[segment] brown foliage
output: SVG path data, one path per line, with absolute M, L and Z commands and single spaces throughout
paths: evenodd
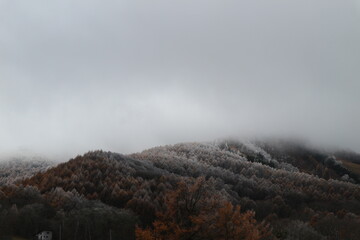
M 231 240 L 235 239 L 254 240 L 264 239 L 272 236 L 269 227 L 263 223 L 259 224 L 254 218 L 255 214 L 253 211 L 241 212 L 240 206 L 233 206 L 232 204 L 213 192 L 209 184 L 202 178 L 198 178 L 194 184 L 190 184 L 183 180 L 178 184 L 178 188 L 166 194 L 166 210 L 157 214 L 157 220 L 153 222 L 153 228 L 140 229 L 139 226 L 136 230 L 136 237 L 140 240 L 164 240 L 193 239 L 202 239 Z

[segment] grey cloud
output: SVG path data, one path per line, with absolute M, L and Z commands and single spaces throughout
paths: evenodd
M 357 108 L 359 102 L 360 76 L 360 4 L 356 1 L 317 0 L 293 1 L 254 0 L 250 1 L 158 1 L 31 1 L 26 2 L 4 1 L 0 2 L 0 113 L 1 151 L 26 148 L 52 155 L 71 156 L 88 150 L 101 148 L 121 152 L 130 152 L 157 145 L 184 141 L 207 140 L 219 137 L 248 135 L 298 135 L 317 142 L 349 147 L 359 151 L 360 114 Z

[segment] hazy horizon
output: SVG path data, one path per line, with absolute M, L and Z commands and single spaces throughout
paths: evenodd
M 230 137 L 294 137 L 308 140 L 315 144 L 345 148 L 360 152 L 360 113 L 357 106 L 360 102 L 360 0 L 341 1 L 329 0 L 306 1 L 264 0 L 227 1 L 110 1 L 91 1 L 0 1 L 0 154 L 22 151 L 67 158 L 95 149 L 109 150 L 124 153 L 131 153 L 155 146 L 180 142 L 205 141 Z

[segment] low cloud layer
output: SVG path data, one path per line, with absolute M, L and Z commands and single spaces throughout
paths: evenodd
M 5 152 L 26 149 L 43 154 L 69 157 L 93 149 L 101 149 L 127 153 L 158 145 L 186 141 L 200 141 L 229 136 L 298 136 L 315 142 L 360 150 L 360 113 L 358 105 L 360 101 L 360 5 L 358 0 L 341 1 L 329 0 L 279 1 L 269 0 L 223 1 L 88 1 L 0 1 L 0 151 Z

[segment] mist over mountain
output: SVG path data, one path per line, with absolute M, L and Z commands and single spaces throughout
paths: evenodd
M 22 179 L 30 177 L 36 173 L 40 172 L 45 171 L 56 164 L 52 161 L 39 156 L 35 156 L 27 155 L 27 152 L 22 154 L 2 156 L 0 160 L 0 185 L 6 184 L 10 184 L 21 181 Z
M 286 0 L 158 0 L 154 1 L 134 0 L 23 1 L 1 0 L 0 8 L 0 240 L 29 240 L 42 231 L 53 234 L 53 240 L 271 240 L 360 240 L 360 113 L 358 105 L 360 101 L 360 0 L 315 0 L 290 1 Z
M 14 151 L 23 148 L 55 157 L 67 159 L 90 149 L 103 149 L 125 153 L 132 153 L 154 146 L 192 141 L 205 141 L 221 137 L 268 136 L 290 137 L 298 136 L 319 144 L 328 144 L 360 151 L 359 125 L 360 115 L 358 109 L 360 81 L 360 51 L 359 4 L 357 0 L 339 1 L 335 0 L 299 1 L 250 0 L 221 2 L 211 0 L 159 1 L 155 4 L 145 1 L 109 1 L 105 4 L 91 0 L 74 2 L 67 0 L 54 2 L 27 2 L 5 1 L 0 4 L 0 54 L 0 133 L 0 151 Z

